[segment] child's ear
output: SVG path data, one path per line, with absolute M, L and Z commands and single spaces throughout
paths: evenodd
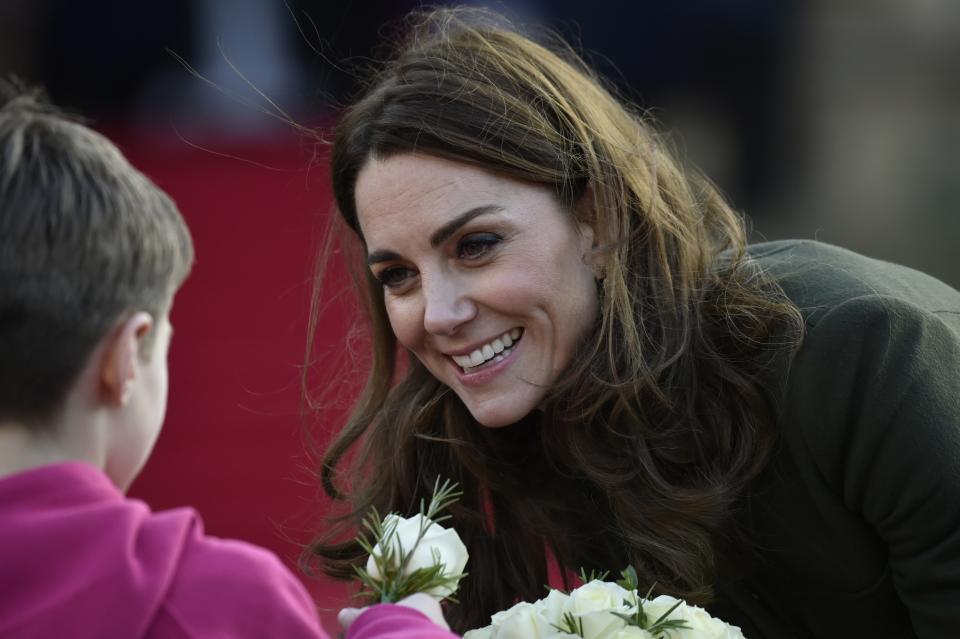
M 146 312 L 137 312 L 123 320 L 108 336 L 99 372 L 100 387 L 103 399 L 111 406 L 119 407 L 125 404 L 129 397 L 138 371 L 140 360 L 140 345 L 153 326 L 153 318 Z

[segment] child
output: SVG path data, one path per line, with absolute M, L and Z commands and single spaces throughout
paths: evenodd
M 0 82 L 0 636 L 8 638 L 45 637 L 283 637 L 288 639 L 325 637 L 307 592 L 271 553 L 245 543 L 204 537 L 198 515 L 188 508 L 153 514 L 145 504 L 121 495 L 143 467 L 162 425 L 167 394 L 167 354 L 172 332 L 168 316 L 174 295 L 191 268 L 193 250 L 189 233 L 173 202 L 127 162 L 109 141 L 26 94 L 17 95 L 11 84 Z M 452 637 L 411 607 L 440 619 L 437 604 L 413 601 L 409 607 L 375 606 L 353 623 L 347 637 Z

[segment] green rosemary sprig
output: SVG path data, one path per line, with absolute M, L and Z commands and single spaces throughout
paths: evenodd
M 628 614 L 615 612 L 611 613 L 622 619 L 629 625 L 638 627 L 645 630 L 658 639 L 669 635 L 671 631 L 685 629 L 690 627 L 684 619 L 668 619 L 670 614 L 684 602 L 678 601 L 669 609 L 652 622 L 643 607 L 644 601 L 649 601 L 656 584 L 653 584 L 642 599 L 638 598 L 634 602 L 624 599 L 624 605 L 635 606 L 635 610 Z M 639 578 L 636 571 L 631 565 L 621 572 L 622 579 L 616 582 L 620 587 L 635 593 L 638 589 Z
M 579 577 L 582 583 L 585 584 L 595 580 L 604 581 L 609 574 L 609 571 L 598 572 L 593 569 L 592 568 L 588 574 L 582 566 L 580 569 Z
M 555 628 L 560 631 L 580 637 L 584 637 L 583 620 L 568 612 L 564 614 L 559 625 L 555 624 L 550 624 Z
M 445 480 L 441 485 L 439 477 L 434 486 L 432 497 L 428 503 L 421 499 L 419 510 L 421 516 L 418 534 L 411 548 L 407 549 L 397 537 L 398 518 L 382 518 L 375 508 L 362 521 L 361 530 L 356 539 L 359 545 L 373 560 L 380 577 L 375 579 L 363 566 L 353 566 L 362 589 L 356 595 L 370 603 L 393 603 L 413 594 L 438 589 L 455 590 L 459 581 L 466 573 L 451 575 L 445 574 L 446 566 L 435 549 L 432 553 L 434 562 L 431 566 L 417 569 L 406 574 L 409 563 L 431 524 L 448 520 L 451 516 L 442 512 L 458 500 L 463 494 L 455 483 Z M 455 596 L 449 595 L 447 599 L 456 602 Z M 378 545 L 378 553 L 373 552 Z

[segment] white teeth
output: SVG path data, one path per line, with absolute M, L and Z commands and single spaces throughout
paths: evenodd
M 515 328 L 477 349 L 473 351 L 468 355 L 453 355 L 452 358 L 456 364 L 460 366 L 464 369 L 473 368 L 490 361 L 497 362 L 502 361 L 512 346 L 519 338 L 522 333 L 521 329 Z

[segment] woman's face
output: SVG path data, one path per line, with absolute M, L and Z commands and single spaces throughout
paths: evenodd
M 370 159 L 359 174 L 355 194 L 359 223 L 367 246 L 369 267 L 383 286 L 384 303 L 395 336 L 437 378 L 457 394 L 477 421 L 490 428 L 512 424 L 534 410 L 542 401 L 592 326 L 599 305 L 594 270 L 590 262 L 593 234 L 589 226 L 577 223 L 570 212 L 564 210 L 551 190 L 497 176 L 474 167 L 426 155 L 402 154 L 383 160 Z

